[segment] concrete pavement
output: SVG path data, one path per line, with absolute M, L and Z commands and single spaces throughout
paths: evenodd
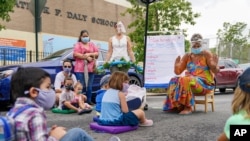
M 230 106 L 232 97 L 232 93 L 226 94 L 220 94 L 215 96 L 215 112 L 211 112 L 210 106 L 208 113 L 204 113 L 204 105 L 198 105 L 197 112 L 195 112 L 190 115 L 181 115 L 169 113 L 165 113 L 161 110 L 162 102 L 166 96 L 147 96 L 147 102 L 149 105 L 149 110 L 145 112 L 147 117 L 154 120 L 154 127 L 139 127 L 137 130 L 129 132 L 116 135 L 121 138 L 121 141 L 214 141 L 217 137 L 223 130 L 224 125 L 226 120 L 231 114 L 231 110 Z M 80 116 L 76 114 L 66 115 L 54 114 L 50 112 L 47 112 L 48 118 L 48 124 L 51 125 L 55 124 L 64 126 L 68 128 L 75 127 L 80 127 L 86 130 L 97 141 L 107 141 L 113 135 L 106 133 L 98 133 L 89 129 L 89 123 L 92 122 L 92 118 L 95 114 L 95 111 L 90 114 L 82 115 Z

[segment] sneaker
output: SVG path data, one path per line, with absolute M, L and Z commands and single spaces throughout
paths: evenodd
M 148 119 L 143 123 L 140 123 L 139 126 L 144 127 L 153 126 L 153 121 Z
M 107 141 L 121 141 L 119 137 L 115 136 L 113 136 Z

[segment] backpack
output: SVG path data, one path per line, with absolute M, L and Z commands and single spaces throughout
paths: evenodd
M 14 119 L 21 113 L 27 109 L 32 108 L 30 107 L 35 107 L 31 105 L 27 105 L 25 106 L 24 106 L 20 108 L 14 113 L 13 114 L 13 109 L 10 110 L 7 114 L 7 116 L 0 116 L 0 141 L 14 141 L 15 139 L 15 126 Z

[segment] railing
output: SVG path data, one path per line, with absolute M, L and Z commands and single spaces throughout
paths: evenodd
M 25 63 L 32 62 L 36 62 L 36 52 L 34 51 L 27 51 L 24 49 L 12 49 L 4 48 L 0 48 L 0 66 L 10 65 L 15 64 Z M 51 54 L 51 53 L 42 52 L 38 52 L 38 60 L 40 60 Z

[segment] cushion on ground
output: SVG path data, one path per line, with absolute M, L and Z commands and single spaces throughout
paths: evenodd
M 139 127 L 137 126 L 107 126 L 99 125 L 99 124 L 95 122 L 91 122 L 89 126 L 91 127 L 89 128 L 98 132 L 104 132 L 114 134 L 116 134 L 130 131 L 135 130 Z
M 99 116 L 94 116 L 93 119 L 94 122 L 97 122 L 99 120 Z
M 76 111 L 74 110 L 68 109 L 70 110 L 64 110 L 57 108 L 53 108 L 52 111 L 54 113 L 67 114 L 76 113 Z

